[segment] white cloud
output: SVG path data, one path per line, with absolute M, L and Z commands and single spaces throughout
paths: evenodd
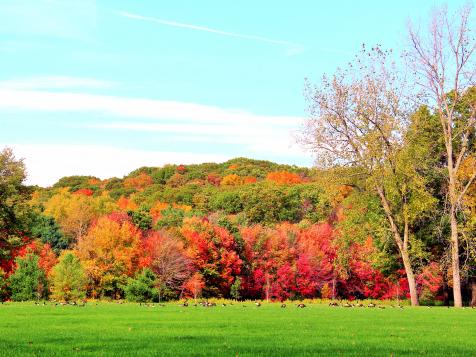
M 249 112 L 233 109 L 229 109 L 186 102 L 145 99 L 77 93 L 16 90 L 0 88 L 0 109 L 15 109 L 35 111 L 68 112 L 90 112 L 99 113 L 116 117 L 131 118 L 179 120 L 185 120 L 189 122 L 213 122 L 221 124 L 229 122 L 234 122 L 241 125 L 267 124 L 275 126 L 293 127 L 303 118 L 288 116 L 261 116 Z
M 207 162 L 222 162 L 231 158 L 227 156 L 218 154 L 199 154 L 191 152 L 181 152 L 151 151 L 119 148 L 111 146 L 95 145 L 64 145 L 42 144 L 11 144 L 17 158 L 24 158 L 28 173 L 27 183 L 44 186 L 50 186 L 63 176 L 76 175 L 92 175 L 100 178 L 121 177 L 142 166 L 160 166 L 170 163 L 178 163 L 187 164 Z
M 287 48 L 286 55 L 291 56 L 301 53 L 305 50 L 304 46 L 301 44 L 283 40 L 276 39 L 255 35 L 244 34 L 235 32 L 226 31 L 218 29 L 179 22 L 136 14 L 123 11 L 119 11 L 119 15 L 130 19 L 150 22 L 165 26 L 180 28 L 211 33 L 222 36 L 230 37 L 266 43 L 275 45 L 284 46 Z
M 62 76 L 34 76 L 36 77 L 20 78 L 0 81 L 0 89 L 19 90 L 57 89 L 85 88 L 94 89 L 106 89 L 114 86 L 115 85 L 111 82 L 90 78 L 86 78 Z
M 13 145 L 19 156 L 25 157 L 30 173 L 29 183 L 48 185 L 53 183 L 62 176 L 77 174 L 89 174 L 101 177 L 121 176 L 142 165 L 157 166 L 168 162 L 179 163 L 186 163 L 210 161 L 224 161 L 231 157 L 226 153 L 241 152 L 240 156 L 248 156 L 268 158 L 280 158 L 280 162 L 302 162 L 305 155 L 301 148 L 294 144 L 291 133 L 302 123 L 303 118 L 290 116 L 266 116 L 243 111 L 193 103 L 75 93 L 4 89 L 0 89 L 0 110 L 43 112 L 100 114 L 108 118 L 99 123 L 77 121 L 77 116 L 66 116 L 63 125 L 75 128 L 85 128 L 109 131 L 126 130 L 124 131 L 155 132 L 166 134 L 168 142 L 183 144 L 185 153 L 171 152 L 159 149 L 152 151 L 126 149 L 100 145 Z M 205 144 L 220 149 L 206 153 L 198 153 L 194 148 L 201 148 Z M 225 149 L 225 145 L 231 145 L 234 149 Z

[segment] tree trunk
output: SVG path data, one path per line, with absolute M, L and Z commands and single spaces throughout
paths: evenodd
M 451 205 L 449 214 L 450 214 L 451 237 L 450 235 L 451 250 L 452 272 L 453 278 L 453 287 L 454 307 L 462 307 L 461 280 L 460 274 L 459 253 L 458 224 L 457 225 L 456 210 L 457 202 L 455 186 L 455 182 L 454 173 L 452 169 L 448 165 L 449 173 L 449 187 L 450 205 Z M 452 167 L 453 163 L 452 159 L 447 160 Z
M 377 190 L 380 197 L 381 201 L 383 207 L 390 225 L 390 227 L 395 239 L 395 241 L 402 257 L 403 262 L 406 275 L 409 286 L 411 302 L 412 306 L 418 306 L 419 304 L 415 278 L 411 264 L 410 258 L 408 254 L 408 237 L 409 231 L 408 223 L 406 220 L 404 231 L 404 239 L 402 239 L 401 235 L 395 223 L 390 206 L 387 200 L 384 192 L 381 187 L 377 187 Z
M 407 279 L 409 286 L 411 302 L 412 307 L 413 306 L 417 306 L 419 305 L 418 296 L 415 279 L 412 267 L 411 266 L 410 259 L 406 250 L 402 250 L 401 254 L 402 256 L 403 261 L 406 275 L 407 275 Z
M 471 301 L 470 305 L 473 307 L 476 307 L 476 277 L 473 277 L 470 281 L 471 297 Z

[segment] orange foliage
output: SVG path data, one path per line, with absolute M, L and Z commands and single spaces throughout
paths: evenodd
M 303 182 L 302 178 L 299 175 L 285 171 L 279 171 L 275 172 L 269 172 L 266 178 L 268 181 L 272 181 L 278 184 L 288 185 L 293 184 L 298 184 Z
M 99 185 L 101 182 L 101 180 L 94 178 L 92 178 L 88 180 L 88 184 L 94 186 Z
M 123 196 L 121 196 L 117 202 L 117 204 L 120 209 L 125 211 L 130 210 L 136 210 L 137 208 L 137 204 L 136 204 L 131 200 Z
M 243 178 L 243 183 L 246 184 L 250 184 L 255 183 L 257 182 L 257 178 L 255 177 L 249 176 L 247 176 Z
M 95 293 L 102 291 L 106 285 L 110 283 L 111 276 L 122 276 L 120 275 L 132 276 L 138 267 L 139 257 L 139 246 L 141 238 L 141 231 L 130 222 L 124 214 L 121 217 L 117 214 L 115 215 L 101 217 L 89 230 L 87 234 L 79 239 L 76 249 L 77 256 L 80 258 L 91 283 L 90 289 Z
M 192 297 L 196 300 L 201 294 L 202 290 L 205 286 L 205 282 L 201 274 L 197 272 L 187 281 L 186 281 L 183 287 L 187 296 Z
M 142 173 L 135 177 L 131 177 L 124 180 L 123 184 L 125 188 L 129 188 L 142 189 L 153 184 L 153 180 L 150 176 L 145 173 Z
M 156 220 L 161 217 L 161 212 L 169 207 L 169 204 L 164 202 L 157 201 L 157 203 L 150 209 L 150 213 L 154 220 Z
M 229 165 L 228 169 L 233 170 L 237 169 L 238 167 L 238 165 L 234 164 L 230 165 Z
M 243 179 L 239 176 L 235 174 L 231 174 L 224 177 L 223 178 L 221 182 L 221 185 L 224 186 L 237 186 L 242 185 L 243 181 Z

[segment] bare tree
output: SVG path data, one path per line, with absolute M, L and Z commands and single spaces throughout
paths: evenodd
M 409 26 L 410 50 L 407 54 L 409 62 L 417 75 L 417 82 L 424 91 L 439 117 L 441 125 L 441 132 L 446 149 L 447 187 L 449 207 L 448 211 L 451 228 L 450 240 L 453 281 L 454 304 L 458 307 L 462 307 L 460 266 L 459 237 L 457 216 L 460 209 L 464 195 L 476 177 L 476 167 L 473 167 L 473 172 L 464 183 L 458 181 L 458 174 L 464 161 L 474 149 L 474 145 L 470 141 L 474 139 L 476 120 L 476 103 L 472 103 L 469 113 L 462 115 L 458 112 L 458 108 L 465 93 L 475 84 L 476 70 L 475 54 L 476 44 L 474 29 L 474 20 L 471 16 L 472 6 L 468 4 L 452 17 L 449 16 L 446 8 L 441 8 L 434 11 L 431 18 L 428 31 L 423 34 L 411 25 Z
M 340 70 L 331 78 L 324 76 L 320 84 L 308 90 L 311 118 L 307 120 L 302 137 L 303 143 L 316 154 L 318 164 L 339 170 L 339 174 L 335 176 L 334 181 L 340 184 L 357 184 L 378 195 L 389 226 L 391 234 L 401 256 L 409 285 L 412 305 L 419 305 L 414 273 L 410 255 L 410 238 L 412 222 L 432 204 L 431 196 L 426 192 L 424 183 L 418 176 L 411 163 L 411 155 L 404 155 L 404 142 L 411 108 L 402 92 L 405 88 L 390 58 L 391 53 L 377 47 L 369 51 L 364 49 L 361 54 L 346 70 Z M 415 200 L 422 200 L 422 204 L 415 205 Z
M 181 289 L 185 281 L 190 277 L 192 272 L 190 259 L 185 254 L 183 244 L 178 240 L 170 236 L 164 232 L 154 232 L 155 235 L 151 241 L 152 242 L 150 252 L 151 264 L 150 269 L 157 275 L 159 283 L 172 290 L 177 290 Z

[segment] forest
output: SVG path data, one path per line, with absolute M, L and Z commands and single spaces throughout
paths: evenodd
M 316 156 L 316 167 L 308 168 L 238 157 L 227 162 L 186 165 L 178 163 L 157 167 L 142 167 L 121 178 L 100 179 L 92 176 L 63 177 L 50 187 L 29 186 L 25 184 L 28 167 L 7 147 L 0 155 L 0 299 L 17 301 L 52 299 L 69 302 L 84 299 L 105 299 L 141 302 L 194 298 L 216 298 L 277 301 L 311 299 L 407 299 L 413 305 L 476 305 L 476 125 L 475 46 L 470 27 L 471 12 L 467 7 L 450 27 L 445 13 L 436 14 L 429 33 L 423 35 L 411 29 L 405 72 L 394 62 L 394 54 L 380 46 L 365 48 L 346 66 L 316 82 L 308 81 L 305 88 L 309 117 L 302 126 L 298 141 Z M 412 79 L 404 74 L 409 71 L 417 77 Z

